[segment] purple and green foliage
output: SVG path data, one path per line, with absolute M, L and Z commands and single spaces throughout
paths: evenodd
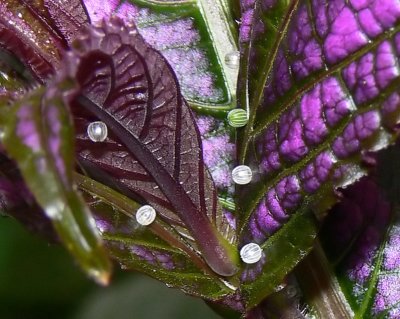
M 238 189 L 239 233 L 242 244 L 252 240 L 263 245 L 287 235 L 291 224 L 296 231 L 303 226 L 293 215 L 304 214 L 311 208 L 321 210 L 336 188 L 350 184 L 365 173 L 360 164 L 364 152 L 380 150 L 393 141 L 400 106 L 397 96 L 400 75 L 398 57 L 399 40 L 397 30 L 400 20 L 400 4 L 395 1 L 242 1 L 243 17 L 241 28 L 242 65 L 239 80 L 239 104 L 249 112 L 249 123 L 240 133 L 239 162 L 250 166 L 258 174 L 253 183 Z M 267 257 L 264 268 L 259 270 L 260 278 L 251 277 L 248 290 L 272 270 Z M 297 245 L 299 258 L 303 252 Z
M 76 189 L 73 182 L 74 156 L 73 139 L 75 138 L 69 111 L 65 106 L 72 90 L 69 82 L 60 80 L 57 84 L 64 87 L 66 91 L 60 93 L 55 86 L 49 86 L 46 91 L 42 87 L 33 91 L 10 107 L 3 106 L 1 116 L 1 124 L 4 129 L 2 142 L 7 152 L 16 162 L 27 185 L 46 215 L 52 222 L 57 234 L 71 253 L 88 273 L 92 277 L 101 283 L 107 283 L 109 278 L 111 265 L 103 248 L 92 216 Z M 29 197 L 27 196 L 22 200 L 29 201 Z M 19 180 L 9 180 L 14 184 Z
M 333 207 L 321 230 L 324 247 L 335 271 L 343 292 L 354 313 L 354 318 L 398 318 L 400 311 L 400 288 L 399 284 L 400 254 L 399 245 L 400 241 L 399 222 L 399 210 L 398 212 L 400 186 L 399 181 L 400 173 L 398 163 L 400 156 L 399 146 L 397 144 L 378 156 L 376 169 L 372 176 L 363 179 L 354 185 L 343 191 L 343 198 L 341 202 Z
M 111 257 L 119 263 L 122 269 L 128 269 L 142 272 L 163 282 L 172 287 L 176 287 L 191 295 L 198 296 L 208 300 L 218 300 L 232 293 L 232 290 L 209 273 L 204 273 L 204 262 L 190 250 L 185 247 L 182 239 L 177 236 L 165 235 L 166 231 L 162 229 L 167 226 L 161 223 L 148 227 L 144 227 L 138 224 L 131 214 L 141 206 L 129 198 L 87 177 L 77 174 L 76 178 L 78 186 L 82 189 L 86 200 L 92 211 L 105 246 Z
M 227 241 L 221 247 L 221 242 L 225 241 L 220 234 L 232 237 L 222 211 L 218 206 L 217 194 L 211 177 L 204 164 L 200 138 L 193 116 L 181 94 L 172 70 L 159 53 L 147 45 L 133 25 L 124 26 L 122 20 L 114 18 L 99 28 L 88 28 L 77 39 L 68 55 L 65 64 L 65 78 L 76 79 L 80 87 L 72 107 L 77 135 L 77 158 L 83 169 L 100 181 L 113 185 L 127 196 L 151 205 L 157 210 L 163 220 L 187 236 L 192 236 L 203 256 L 211 268 L 220 275 L 229 276 L 237 272 L 230 255 Z M 86 132 L 88 125 L 95 120 L 101 120 L 106 124 L 110 133 L 105 142 L 96 144 L 89 139 Z
M 33 230 L 52 234 L 51 221 L 59 239 L 71 252 L 86 271 L 100 281 L 106 281 L 110 266 L 105 251 L 124 268 L 140 271 L 191 294 L 247 314 L 247 318 L 262 317 L 277 307 L 294 302 L 280 302 L 287 276 L 312 249 L 322 218 L 323 247 L 334 269 L 344 309 L 357 318 L 395 318 L 400 316 L 398 198 L 400 189 L 397 181 L 398 145 L 382 155 L 372 154 L 396 142 L 400 117 L 400 2 L 393 0 L 244 0 L 240 1 L 242 13 L 238 39 L 231 14 L 239 3 L 228 5 L 228 1 L 102 1 L 92 0 L 56 1 L 0 0 L 0 155 L 0 210 L 30 225 Z M 222 117 L 236 104 L 248 112 L 248 124 L 237 131 L 235 144 L 233 130 Z M 253 264 L 239 263 L 237 255 L 241 247 L 249 243 L 258 243 L 263 250 L 261 259 Z M 234 188 L 230 173 L 236 163 L 249 166 L 254 174 L 251 183 Z M 147 227 L 137 224 L 134 212 L 145 203 L 157 210 L 156 222 Z M 87 128 L 93 121 L 103 121 L 109 132 L 103 142 L 95 142 L 87 135 Z M 235 63 L 224 63 L 225 56 L 235 57 L 236 41 L 240 46 L 239 78 L 236 82 Z M 373 164 L 372 175 L 349 187 L 371 169 L 366 163 Z M 327 215 L 327 210 L 340 199 L 339 203 Z
M 235 72 L 226 67 L 221 60 L 221 55 L 235 49 L 235 40 L 232 34 L 233 24 L 231 18 L 227 16 L 221 3 L 209 5 L 206 1 L 179 1 L 175 4 L 167 3 L 136 0 L 129 1 L 123 0 L 101 2 L 96 0 L 84 0 L 85 4 L 92 22 L 95 23 L 116 14 L 124 20 L 133 19 L 141 34 L 150 45 L 161 52 L 173 68 L 180 84 L 183 95 L 196 109 L 214 111 L 218 111 L 232 108 L 235 104 L 234 93 L 236 82 L 234 76 Z M 213 26 L 214 22 L 209 15 L 211 14 L 224 15 L 226 19 L 218 21 L 223 25 Z M 212 41 L 216 34 L 224 41 L 225 47 L 218 46 Z M 206 31 L 206 27 L 212 27 L 210 31 Z

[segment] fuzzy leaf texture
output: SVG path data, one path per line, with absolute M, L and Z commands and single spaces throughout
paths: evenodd
M 251 167 L 255 176 L 251 184 L 237 189 L 237 203 L 240 214 L 239 233 L 241 243 L 256 242 L 266 248 L 290 233 L 289 229 L 301 229 L 309 209 L 324 210 L 330 203 L 334 188 L 352 183 L 365 173 L 360 164 L 364 152 L 382 149 L 392 142 L 397 134 L 394 130 L 400 108 L 399 97 L 399 52 L 400 3 L 390 0 L 368 1 L 317 0 L 313 1 L 249 1 L 241 1 L 243 13 L 240 37 L 241 42 L 242 62 L 239 80 L 239 104 L 249 112 L 249 123 L 240 133 L 239 162 Z M 244 288 L 249 294 L 250 304 L 256 304 L 274 288 L 267 274 L 277 268 L 269 266 L 276 262 L 266 254 L 260 265 L 250 266 L 243 276 Z M 282 261 L 277 264 L 287 272 L 294 266 L 310 247 L 310 241 L 301 241 L 290 246 L 298 251 L 287 259 L 283 252 L 276 257 Z

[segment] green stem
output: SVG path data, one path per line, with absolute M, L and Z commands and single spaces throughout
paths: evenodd
M 76 173 L 75 173 L 74 178 L 79 188 L 83 191 L 99 198 L 111 206 L 114 207 L 122 213 L 131 218 L 135 218 L 134 214 L 141 205 L 122 194 L 86 176 Z M 188 255 L 196 266 L 203 270 L 206 273 L 215 276 L 215 274 L 195 251 L 185 242 L 181 238 L 173 229 L 157 219 L 155 222 L 148 226 L 153 233 L 165 241 L 173 247 L 180 249 Z

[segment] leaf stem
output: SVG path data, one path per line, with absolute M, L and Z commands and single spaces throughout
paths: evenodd
M 320 244 L 318 240 L 315 243 L 314 248 L 310 253 L 299 265 L 295 270 L 295 274 L 307 301 L 316 312 L 317 318 L 326 319 L 352 319 L 354 314 L 346 300 L 328 262 Z
M 85 192 L 97 197 L 118 210 L 122 213 L 131 218 L 134 218 L 134 213 L 141 205 L 131 199 L 120 193 L 115 191 L 107 186 L 79 173 L 75 173 L 74 178 L 79 188 Z M 208 274 L 215 276 L 215 274 L 195 251 L 188 245 L 182 241 L 181 237 L 177 234 L 171 234 L 175 231 L 157 219 L 155 222 L 148 226 L 152 232 L 172 246 L 181 250 L 189 256 L 194 264 Z

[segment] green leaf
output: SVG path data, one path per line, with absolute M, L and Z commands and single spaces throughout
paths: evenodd
M 77 191 L 73 182 L 74 154 L 73 142 L 74 134 L 69 112 L 64 103 L 68 96 L 66 92 L 63 96 L 55 94 L 54 88 L 50 88 L 45 92 L 45 88 L 39 88 L 16 103 L 10 109 L 3 109 L 0 120 L 1 125 L 4 130 L 4 137 L 2 141 L 8 153 L 17 163 L 27 185 L 53 224 L 62 242 L 86 272 L 99 283 L 106 284 L 110 276 L 111 266 L 103 247 L 96 227 L 90 212 Z M 69 83 L 64 83 L 67 87 Z
M 146 274 L 165 283 L 170 287 L 178 288 L 191 295 L 198 296 L 210 300 L 216 300 L 233 293 L 231 286 L 226 285 L 224 281 L 217 277 L 193 251 L 187 248 L 183 238 L 169 226 L 158 220 L 154 221 L 151 225 L 144 227 L 136 222 L 135 214 L 140 205 L 129 198 L 94 180 L 76 173 L 75 178 L 79 187 L 85 194 L 85 198 L 92 210 L 98 226 L 100 230 L 107 249 L 113 258 L 120 264 L 123 269 L 135 270 Z
M 248 309 L 256 306 L 267 296 L 276 291 L 277 287 L 281 284 L 283 280 L 304 256 L 310 251 L 317 233 L 317 227 L 315 217 L 308 211 L 304 211 L 295 215 L 285 226 L 272 236 L 262 247 L 264 256 L 264 260 L 262 266 L 265 270 L 260 273 L 255 266 L 249 265 L 245 267 L 242 276 L 243 281 L 242 290 L 246 299 Z
M 86 0 L 85 3 L 92 21 L 95 23 L 100 19 L 114 13 L 126 20 L 133 19 L 145 40 L 164 55 L 175 71 L 183 94 L 193 108 L 199 111 L 223 115 L 225 111 L 235 107 L 236 101 L 235 96 L 238 66 L 231 68 L 225 62 L 225 56 L 232 52 L 237 52 L 235 24 L 230 15 L 230 7 L 226 0 L 212 1 L 208 0 L 166 1 L 140 0 L 122 1 L 106 1 L 107 7 L 98 1 Z

